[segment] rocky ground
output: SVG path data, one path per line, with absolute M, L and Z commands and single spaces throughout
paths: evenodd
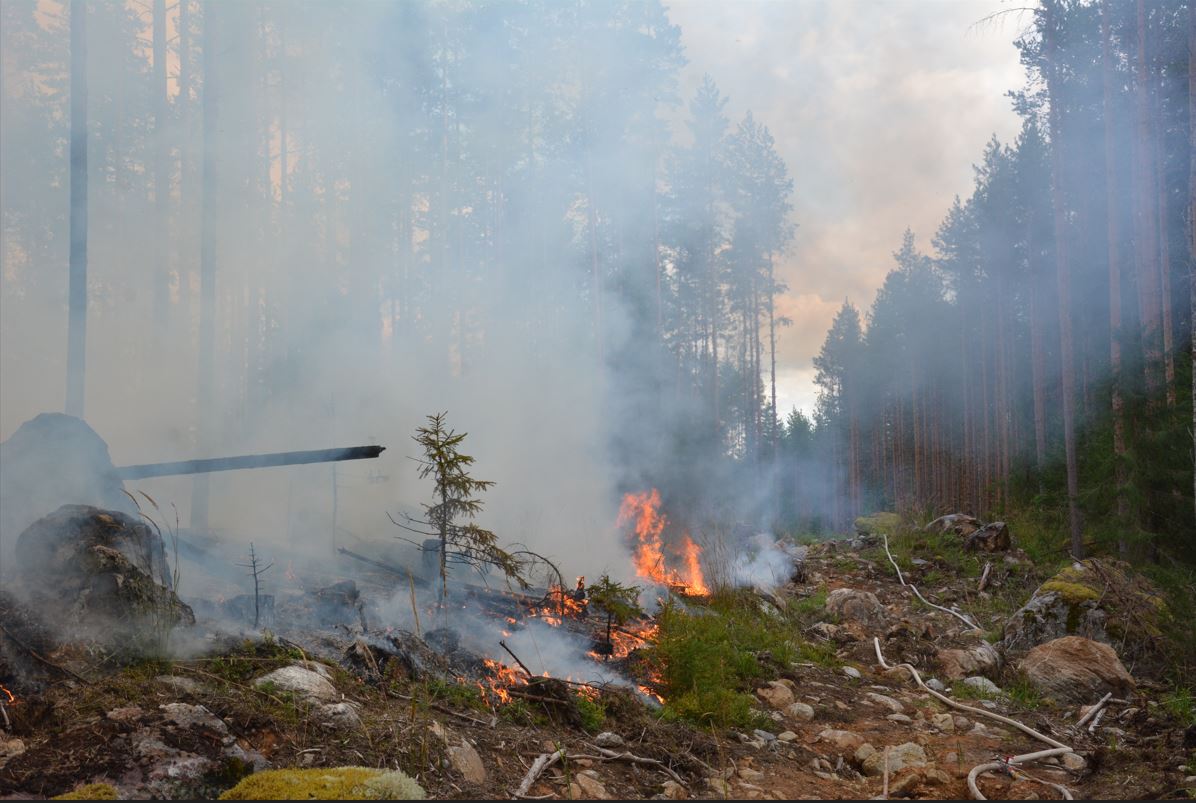
M 866 799 L 887 796 L 966 800 L 966 776 L 975 765 L 1044 748 L 1042 742 L 975 712 L 956 711 L 918 687 L 904 668 L 884 669 L 877 660 L 874 638 L 891 666 L 908 661 L 935 688 L 968 707 L 1013 718 L 1076 751 L 1023 767 L 1030 780 L 990 771 L 979 784 L 989 798 L 1037 799 L 1061 796 L 1042 781 L 1066 786 L 1076 798 L 1190 798 L 1196 785 L 1196 731 L 1163 702 L 1170 689 L 1150 664 L 1148 622 L 1134 612 L 1132 589 L 1111 584 L 1096 598 L 1078 589 L 1109 566 L 1082 569 L 1048 589 L 1018 551 L 993 553 L 985 587 L 936 541 L 895 540 L 893 556 L 930 603 L 957 608 L 979 628 L 916 600 L 874 538 L 811 546 L 802 579 L 761 600 L 791 614 L 776 621 L 813 648 L 757 688 L 761 729 L 720 731 L 665 720 L 631 691 L 602 694 L 603 722 L 577 724 L 537 711 L 535 701 L 492 708 L 476 690 L 420 676 L 409 667 L 390 668 L 319 661 L 291 644 L 266 641 L 223 646 L 196 660 L 142 663 L 88 682 L 67 678 L 7 706 L 0 736 L 0 796 L 51 797 L 93 782 L 109 783 L 124 798 L 216 796 L 256 769 L 361 766 L 403 770 L 418 780 L 430 798 L 511 798 L 538 758 L 564 751 L 523 793 L 530 798 L 633 798 Z M 1057 641 L 1052 605 L 1065 634 L 1081 629 L 1114 645 L 1092 652 L 1086 639 Z M 1094 730 L 1074 724 L 1107 690 L 1113 697 Z M 1135 621 L 1116 629 L 1118 610 Z M 1055 644 L 1035 661 L 1033 650 Z M 1105 602 L 1124 595 L 1121 608 Z

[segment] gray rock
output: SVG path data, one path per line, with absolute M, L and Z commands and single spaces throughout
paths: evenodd
M 914 766 L 920 767 L 927 765 L 927 758 L 921 745 L 911 742 L 888 748 L 888 764 L 890 775 L 895 774 L 904 768 Z M 865 776 L 874 777 L 883 775 L 885 763 L 884 750 L 877 750 L 861 763 L 861 770 Z
M 954 732 L 955 728 L 954 717 L 948 713 L 940 713 L 932 716 L 931 723 L 940 730 L 946 733 Z
M 804 722 L 810 721 L 814 718 L 815 712 L 813 708 L 809 705 L 801 702 L 794 702 L 785 709 L 785 714 L 793 719 Z
M 1001 693 L 1001 689 L 992 681 L 987 678 L 980 676 L 972 676 L 964 679 L 963 684 L 972 688 L 981 693 L 991 695 L 997 695 Z
M 784 742 L 791 742 L 797 740 L 797 735 L 795 732 L 786 730 L 776 736 L 778 740 Z
M 158 706 L 167 722 L 184 729 L 201 728 L 223 735 L 228 735 L 227 725 L 204 706 L 179 703 L 172 703 Z
M 853 753 L 865 743 L 865 739 L 858 734 L 850 731 L 834 729 L 825 729 L 818 734 L 817 740 L 826 743 L 840 753 Z
M 843 674 L 851 678 L 855 679 L 859 679 L 862 677 L 860 671 L 854 667 L 848 666 L 843 666 L 842 669 Z
M 946 685 L 934 677 L 929 679 L 925 680 L 925 685 L 929 688 L 940 693 L 945 693 L 947 689 Z
M 1065 753 L 1059 757 L 1060 764 L 1066 769 L 1072 772 L 1081 772 L 1087 767 L 1087 761 L 1081 756 L 1075 753 Z
M 617 733 L 606 731 L 598 734 L 593 741 L 600 747 L 611 749 L 623 746 L 625 743 L 623 738 Z
M 273 671 L 257 679 L 254 683 L 255 687 L 262 688 L 270 686 L 296 694 L 309 700 L 328 701 L 335 700 L 339 695 L 334 686 L 322 675 L 317 672 L 300 665 L 290 665 Z
M 887 709 L 892 713 L 899 714 L 904 712 L 904 707 L 900 702 L 889 696 L 872 692 L 867 692 L 864 696 L 865 700 L 873 704 Z
M 761 729 L 756 729 L 752 731 L 755 738 L 765 743 L 769 743 L 776 740 L 776 735 Z
M 355 706 L 347 702 L 321 704 L 317 709 L 316 714 L 321 724 L 327 727 L 345 730 L 355 730 L 361 727 L 362 723 Z
M 908 715 L 897 713 L 886 715 L 886 720 L 901 723 L 912 723 L 913 721 Z
M 973 675 L 985 675 L 996 671 L 1000 668 L 1001 660 L 1000 655 L 994 647 L 986 641 L 966 649 L 951 648 L 939 650 L 935 657 L 944 677 L 951 680 L 957 680 Z
M 450 747 L 448 753 L 451 764 L 463 777 L 467 783 L 475 785 L 484 784 L 487 778 L 487 772 L 478 752 L 468 741 L 463 740 L 458 746 Z
M 873 593 L 851 589 L 842 588 L 833 590 L 827 597 L 826 608 L 829 613 L 838 618 L 840 622 L 852 622 L 871 627 L 878 627 L 887 625 L 889 618 L 888 612 Z

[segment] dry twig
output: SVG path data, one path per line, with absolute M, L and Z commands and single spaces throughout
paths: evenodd
M 514 798 L 525 798 L 531 787 L 543 771 L 564 757 L 566 750 L 562 748 L 554 752 L 542 754 L 535 760 L 522 780 L 519 786 L 513 794 Z

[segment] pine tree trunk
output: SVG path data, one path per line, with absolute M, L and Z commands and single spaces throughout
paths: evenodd
M 1165 396 L 1167 406 L 1172 409 L 1176 403 L 1176 385 L 1171 286 L 1171 269 L 1170 246 L 1168 235 L 1168 209 L 1165 161 L 1164 122 L 1161 117 L 1160 95 L 1162 90 L 1159 82 L 1153 82 L 1151 95 L 1154 138 L 1152 142 L 1157 211 L 1157 235 L 1159 247 L 1158 259 L 1161 303 Z
M 169 177 L 168 172 L 169 148 L 167 136 L 168 94 L 166 62 L 166 0 L 153 0 L 152 43 L 154 118 L 154 206 L 155 210 L 153 284 L 153 318 L 155 331 L 160 335 L 164 332 L 169 318 L 169 274 L 168 263 L 169 221 L 167 215 L 167 198 L 169 191 Z
M 1044 312 L 1041 302 L 1042 281 L 1037 275 L 1037 259 L 1030 263 L 1034 285 L 1028 295 L 1030 308 L 1029 314 L 1031 347 L 1031 372 L 1035 441 L 1035 462 L 1039 491 L 1044 490 L 1044 482 L 1046 458 L 1046 405 L 1045 372 L 1045 351 L 1042 320 Z
M 1110 364 L 1117 517 L 1121 526 L 1129 525 L 1129 512 L 1124 400 L 1122 394 L 1121 335 L 1121 241 L 1115 134 L 1113 102 L 1112 98 L 1113 76 L 1108 0 L 1101 0 L 1102 59 L 1105 173 L 1106 180 L 1108 271 L 1110 314 Z M 1128 549 L 1125 540 L 1121 538 L 1118 551 L 1124 555 Z
M 1188 22 L 1189 138 L 1189 196 L 1188 201 L 1189 265 L 1190 352 L 1192 364 L 1192 413 L 1194 502 L 1196 502 L 1196 3 L 1188 2 Z
M 1051 188 L 1056 246 L 1056 265 L 1058 277 L 1062 404 L 1071 555 L 1076 558 L 1084 557 L 1083 533 L 1078 502 L 1078 472 L 1075 429 L 1075 370 L 1070 302 L 1070 267 L 1068 259 L 1066 215 L 1061 184 L 1061 164 L 1062 158 L 1060 94 L 1055 39 L 1057 0 L 1050 0 L 1046 4 L 1047 86 L 1050 107 L 1049 116 L 1051 160 Z
M 1151 113 L 1149 67 L 1146 50 L 1147 28 L 1145 0 L 1137 0 L 1137 56 L 1134 73 L 1136 122 L 1134 156 L 1136 193 L 1134 199 L 1134 235 L 1141 339 L 1148 404 L 1156 404 L 1160 397 L 1164 382 L 1161 312 L 1162 308 L 1158 256 L 1156 209 L 1157 194 L 1154 188 L 1154 171 L 1152 117 Z
M 71 0 L 70 11 L 70 220 L 68 345 L 65 413 L 81 418 L 84 416 L 85 394 L 87 306 L 88 183 L 87 120 L 88 91 L 87 74 L 86 0 Z
M 203 80 L 202 115 L 202 135 L 200 265 L 200 316 L 197 390 L 198 446 L 200 450 L 209 449 L 214 434 L 215 376 L 216 234 L 217 175 L 216 138 L 219 125 L 217 118 L 219 83 L 216 73 L 216 51 L 219 42 L 217 12 L 218 2 L 204 5 L 202 57 Z M 191 507 L 191 529 L 202 530 L 207 529 L 210 488 L 209 474 L 198 474 L 193 481 Z

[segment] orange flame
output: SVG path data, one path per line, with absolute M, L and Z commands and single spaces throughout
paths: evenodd
M 647 492 L 626 494 L 623 498 L 617 524 L 622 527 L 634 521 L 635 538 L 632 559 L 638 575 L 660 585 L 665 585 L 686 594 L 704 597 L 710 593 L 704 577 L 700 561 L 701 548 L 685 533 L 678 543 L 667 548 L 674 559 L 681 564 L 680 569 L 669 567 L 666 558 L 666 548 L 662 538 L 669 519 L 659 511 L 661 503 L 659 490 L 653 489 Z
M 7 703 L 12 704 L 16 703 L 16 696 L 6 687 L 0 684 L 0 690 L 7 698 Z

